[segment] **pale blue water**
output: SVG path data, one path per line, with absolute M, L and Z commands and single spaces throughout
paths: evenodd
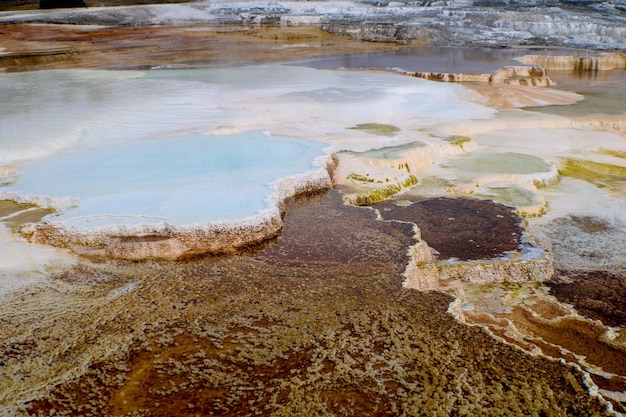
M 271 184 L 278 179 L 319 168 L 312 162 L 323 154 L 325 144 L 316 141 L 268 136 L 257 130 L 234 135 L 171 137 L 125 143 L 76 153 L 55 155 L 44 160 L 25 162 L 20 165 L 21 174 L 9 189 L 19 190 L 21 195 L 46 195 L 53 198 L 71 196 L 79 202 L 77 206 L 65 208 L 63 215 L 51 217 L 56 221 L 72 221 L 87 217 L 93 217 L 86 225 L 128 222 L 128 218 L 139 217 L 131 223 L 148 223 L 163 220 L 180 225 L 196 224 L 207 220 L 218 221 L 245 218 L 270 207 L 266 197 L 273 192 Z

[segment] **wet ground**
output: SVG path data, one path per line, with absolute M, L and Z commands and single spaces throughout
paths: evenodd
M 605 415 L 604 406 L 589 395 L 583 374 L 565 364 L 530 355 L 495 340 L 484 330 L 459 323 L 446 312 L 452 297 L 438 292 L 423 293 L 402 288 L 402 273 L 406 260 L 401 249 L 414 238 L 406 223 L 377 221 L 370 209 L 343 206 L 335 191 L 292 201 L 286 213 L 284 234 L 263 248 L 237 256 L 199 259 L 182 263 L 125 263 L 91 264 L 87 262 L 54 277 L 52 284 L 30 289 L 0 306 L 3 345 L 4 404 L 21 401 L 26 412 L 62 415 L 194 416 L 199 415 L 347 415 Z
M 7 49 L 0 55 L 0 69 L 4 68 L 8 72 L 48 69 L 79 68 L 143 69 L 167 66 L 222 66 L 236 64 L 317 57 L 355 52 L 393 50 L 396 46 L 386 44 L 366 43 L 326 33 L 315 27 L 298 27 L 280 28 L 272 27 L 188 26 L 112 27 L 60 25 L 0 25 L 0 46 Z
M 549 285 L 552 294 L 561 301 L 572 305 L 582 314 L 611 326 L 617 327 L 626 325 L 626 277 L 609 271 L 556 271 L 556 277 Z
M 272 265 L 281 266 L 319 268 L 329 266 L 358 264 L 362 267 L 369 265 L 382 268 L 401 274 L 406 266 L 408 247 L 416 243 L 412 224 L 395 222 L 376 222 L 376 210 L 344 205 L 341 195 L 335 191 L 323 194 L 297 199 L 291 202 L 289 212 L 285 218 L 285 229 L 277 239 L 269 244 L 257 257 Z
M 520 247 L 522 233 L 521 218 L 509 207 L 491 202 L 465 198 L 446 198 L 442 197 L 403 204 L 401 202 L 389 202 L 375 205 L 384 219 L 414 222 L 418 225 L 422 236 L 429 246 L 437 251 L 439 261 L 454 258 L 461 260 L 478 260 L 502 257 L 508 251 L 515 251 Z

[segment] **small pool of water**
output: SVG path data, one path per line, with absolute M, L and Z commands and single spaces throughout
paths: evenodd
M 406 47 L 391 51 L 345 55 L 316 59 L 306 62 L 305 65 L 321 69 L 396 69 L 405 71 L 464 73 L 491 73 L 503 67 L 525 65 L 515 59 L 525 55 L 593 56 L 598 52 L 566 48 L 470 48 L 423 46 L 419 47 Z M 588 72 L 574 71 L 559 71 L 549 70 L 548 75 L 557 83 L 557 88 L 576 92 L 585 96 L 585 100 L 571 106 L 546 106 L 534 108 L 535 111 L 568 116 L 614 115 L 626 115 L 626 100 L 624 96 L 626 89 L 626 71 L 620 70 Z
M 509 152 L 505 153 L 487 153 L 473 154 L 450 161 L 447 165 L 451 168 L 461 171 L 476 173 L 511 174 L 529 174 L 541 172 L 551 172 L 552 166 L 543 159 L 531 155 Z
M 573 117 L 626 116 L 626 70 L 612 70 L 608 71 L 586 72 L 564 71 L 549 71 L 548 75 L 556 82 L 556 88 L 578 93 L 584 96 L 584 100 L 568 106 L 548 106 L 536 107 L 528 110 L 558 115 Z
M 505 48 L 501 49 L 489 48 L 468 48 L 433 46 L 420 46 L 418 47 L 406 47 L 386 52 L 375 52 L 346 55 L 323 58 L 308 61 L 306 65 L 320 69 L 336 69 L 340 68 L 355 69 L 375 68 L 380 69 L 391 69 L 395 68 L 405 71 L 467 73 L 491 73 L 505 66 L 517 66 L 524 65 L 515 59 L 524 55 L 541 55 L 545 54 L 558 55 L 588 55 L 588 52 L 563 48 Z

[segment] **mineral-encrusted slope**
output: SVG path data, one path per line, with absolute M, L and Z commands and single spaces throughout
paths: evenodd
M 455 1 L 450 2 L 369 0 L 365 1 L 312 1 L 262 2 L 217 0 L 219 1 L 169 5 L 134 6 L 114 8 L 95 8 L 47 11 L 11 12 L 0 14 L 0 23 L 41 23 L 126 25 L 187 24 L 191 23 L 216 24 L 230 23 L 248 25 L 296 25 L 309 24 L 320 25 L 328 32 L 347 35 L 370 41 L 401 43 L 419 41 L 442 45 L 466 45 L 503 46 L 515 44 L 568 46 L 608 50 L 626 50 L 626 6 L 623 1 L 521 1 L 499 0 Z

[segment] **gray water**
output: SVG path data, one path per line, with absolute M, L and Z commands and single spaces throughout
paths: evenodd
M 377 52 L 336 56 L 308 61 L 306 65 L 321 69 L 365 69 L 369 68 L 384 69 L 397 69 L 405 71 L 467 73 L 489 73 L 506 66 L 524 65 L 515 59 L 525 55 L 582 55 L 587 56 L 591 52 L 564 48 L 504 48 L 500 49 L 490 48 L 471 48 L 426 46 L 402 48 L 387 52 Z
M 470 48 L 426 46 L 402 48 L 393 51 L 345 55 L 316 59 L 306 62 L 305 65 L 320 69 L 384 69 L 406 71 L 464 73 L 492 73 L 503 67 L 525 65 L 515 59 L 525 55 L 555 55 L 592 56 L 599 52 L 562 48 Z M 626 115 L 626 70 L 613 70 L 611 71 L 548 71 L 548 76 L 556 82 L 556 88 L 579 93 L 585 96 L 584 100 L 574 105 L 566 106 L 550 106 L 538 107 L 531 110 L 554 114 L 577 117 L 583 116 Z
M 613 116 L 626 115 L 626 70 L 613 70 L 609 71 L 588 71 L 584 72 L 578 71 L 549 71 L 547 75 L 554 80 L 558 89 L 576 92 L 584 96 L 584 100 L 573 105 L 565 106 L 549 106 L 539 107 L 532 110 L 553 114 L 576 117 L 589 116 Z

